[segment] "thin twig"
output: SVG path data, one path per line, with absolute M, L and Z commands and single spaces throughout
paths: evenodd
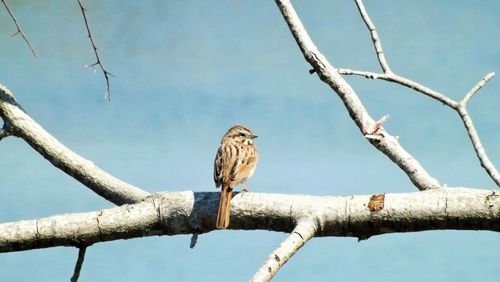
M 97 65 L 99 66 L 103 73 L 105 78 L 106 83 L 106 87 L 105 98 L 109 101 L 111 101 L 110 84 L 109 80 L 109 76 L 115 76 L 109 72 L 105 69 L 103 64 L 98 53 L 96 45 L 92 36 L 91 33 L 86 14 L 86 9 L 83 4 L 81 0 L 78 0 L 79 5 L 84 19 L 86 29 L 88 34 L 88 38 L 89 38 L 92 45 L 95 56 L 97 61 L 92 64 L 84 66 L 87 67 L 93 67 Z
M 83 247 L 79 247 L 78 257 L 75 266 L 73 276 L 72 276 L 70 281 L 73 282 L 77 282 L 79 278 L 82 265 L 84 261 L 86 250 L 87 246 L 81 246 Z
M 260 268 L 259 268 L 250 281 L 270 281 L 287 261 L 309 240 L 316 234 L 317 227 L 313 220 L 305 220 L 300 222 L 299 222 L 292 232 L 280 245 L 277 249 L 273 251 Z
M 362 0 L 354 0 L 360 13 L 362 18 L 370 32 L 373 43 L 377 56 L 380 65 L 384 73 L 388 74 L 392 73 L 388 64 L 385 58 L 384 51 L 383 53 L 382 45 L 377 32 L 375 26 L 371 20 L 363 4 Z
M 16 18 L 10 9 L 8 5 L 5 0 L 2 0 L 2 2 L 10 16 L 14 22 L 17 29 L 17 31 L 11 36 L 14 36 L 18 34 L 20 34 L 23 39 L 27 44 L 35 58 L 37 55 L 33 47 L 25 34 L 22 30 Z
M 464 97 L 460 102 L 461 104 L 466 105 L 473 96 L 489 81 L 496 75 L 494 74 L 496 73 L 493 72 L 489 73 L 474 86 Z

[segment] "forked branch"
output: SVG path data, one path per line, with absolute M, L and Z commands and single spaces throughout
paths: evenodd
M 330 86 L 337 94 L 344 104 L 351 117 L 365 136 L 366 128 L 372 128 L 376 122 L 369 115 L 366 109 L 353 89 L 342 77 L 337 71 L 320 52 L 309 36 L 302 23 L 289 0 L 276 0 L 277 5 L 306 60 L 313 68 L 321 80 Z M 419 190 L 425 190 L 439 187 L 439 182 L 431 176 L 426 171 L 415 158 L 406 151 L 395 137 L 390 135 L 382 126 L 376 133 L 380 138 L 368 138 L 369 142 L 388 157 L 404 171 Z M 372 132 L 369 136 L 373 136 Z
M 77 0 L 82 13 L 87 33 L 87 35 L 92 45 L 93 50 L 97 61 L 95 63 L 84 66 L 87 67 L 92 67 L 99 66 L 105 78 L 106 86 L 105 98 L 109 101 L 111 100 L 110 84 L 109 80 L 109 76 L 113 76 L 113 74 L 112 74 L 105 69 L 101 59 L 100 58 L 97 48 L 91 33 L 86 14 L 86 9 L 83 4 L 81 0 Z
M 29 40 L 21 28 L 16 18 L 13 13 L 10 9 L 6 1 L 7 0 L 2 0 L 2 2 L 6 9 L 8 13 L 12 19 L 17 29 L 17 31 L 11 36 L 14 36 L 20 34 L 23 39 L 26 43 L 30 49 L 34 57 L 37 57 L 37 55 L 34 49 Z
M 490 80 L 494 77 L 494 73 L 489 73 L 472 88 L 464 97 L 458 104 L 458 105 L 455 109 L 460 116 L 463 122 L 473 146 L 476 153 L 480 161 L 481 165 L 487 172 L 497 185 L 500 186 L 500 175 L 496 169 L 494 165 L 490 160 L 480 140 L 479 135 L 476 130 L 472 120 L 468 112 L 467 108 L 467 104 L 472 97 Z
M 482 166 L 497 185 L 500 186 L 500 176 L 494 165 L 489 159 L 484 148 L 481 143 L 479 136 L 475 128 L 472 120 L 467 111 L 466 106 L 470 100 L 487 82 L 493 78 L 494 73 L 489 73 L 468 92 L 461 101 L 455 101 L 443 94 L 426 87 L 408 79 L 400 76 L 391 72 L 382 50 L 381 41 L 377 34 L 375 26 L 369 17 L 362 0 L 354 0 L 357 6 L 361 16 L 370 32 L 375 49 L 377 53 L 377 57 L 384 73 L 377 73 L 347 69 L 337 69 L 337 73 L 345 75 L 358 75 L 370 79 L 379 79 L 388 81 L 405 86 L 439 101 L 445 105 L 455 110 L 460 116 L 463 122 L 477 156 Z

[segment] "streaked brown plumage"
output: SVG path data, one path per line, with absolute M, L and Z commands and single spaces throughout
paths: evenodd
M 235 125 L 229 129 L 223 137 L 214 162 L 214 180 L 217 187 L 221 187 L 221 191 L 220 196 L 216 227 L 220 229 L 227 228 L 229 224 L 230 208 L 230 202 L 232 198 L 232 192 L 233 188 L 249 179 L 253 174 L 258 160 L 258 156 L 256 147 L 253 143 L 253 139 L 257 137 L 250 129 L 242 125 Z

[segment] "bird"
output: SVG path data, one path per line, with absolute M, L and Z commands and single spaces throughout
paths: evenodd
M 232 194 L 233 188 L 247 181 L 254 173 L 258 159 L 258 154 L 257 149 L 253 141 L 257 137 L 252 130 L 245 126 L 241 125 L 234 125 L 228 129 L 224 136 L 223 136 L 214 161 L 214 181 L 217 188 L 221 187 L 216 225 L 216 229 L 225 229 L 229 226 L 230 216 L 230 202 L 232 198 Z M 245 186 L 244 191 L 247 190 Z

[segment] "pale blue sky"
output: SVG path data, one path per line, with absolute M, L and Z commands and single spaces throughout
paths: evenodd
M 95 62 L 76 1 L 12 1 L 11 7 L 40 56 L 34 59 L 20 37 L 9 37 L 16 30 L 4 9 L 0 9 L 0 82 L 10 88 L 28 113 L 64 144 L 116 176 L 148 191 L 215 191 L 212 176 L 212 162 L 221 136 L 231 124 L 246 124 L 260 136 L 257 142 L 261 158 L 254 177 L 248 184 L 252 191 L 263 192 L 324 195 L 342 195 L 416 191 L 404 173 L 363 139 L 335 94 L 316 77 L 308 74 L 309 67 L 301 55 L 273 1 L 85 1 L 91 26 L 105 66 L 117 77 L 111 79 L 112 103 L 103 100 L 105 85 L 102 74 L 81 66 Z M 367 1 L 366 6 L 378 30 L 391 67 L 396 72 L 420 82 L 457 100 L 488 72 L 500 72 L 500 1 L 428 1 Z M 442 231 L 378 236 L 359 243 L 353 238 L 313 238 L 275 277 L 279 281 L 496 281 L 500 246 L 499 234 L 489 232 Z M 189 236 L 147 238 L 98 244 L 89 248 L 80 281 L 246 281 L 286 235 L 261 231 L 222 231 L 201 235 L 194 250 L 189 249 Z M 437 102 L 403 87 L 349 76 L 350 82 L 374 118 L 391 115 L 385 127 L 441 182 L 453 186 L 493 188 L 494 184 L 480 167 L 458 116 Z M 63 213 L 99 210 L 113 206 L 52 166 L 20 139 L 8 138 L 0 141 L 0 171 L 2 180 L 0 222 L 30 219 Z M 369 35 L 352 1 L 324 1 L 295 1 L 296 9 L 317 45 L 335 66 L 379 71 Z M 78 250 L 71 248 L 54 248 L 17 253 L 0 254 L 0 281 L 68 281 L 72 271 Z M 491 160 L 500 167 L 500 79 L 495 77 L 470 103 L 470 111 Z

